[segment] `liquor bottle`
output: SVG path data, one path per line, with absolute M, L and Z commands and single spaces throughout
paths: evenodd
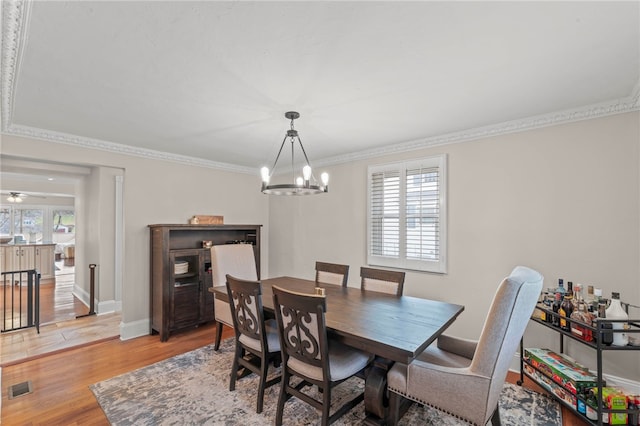
M 583 294 L 583 285 L 577 282 L 574 286 L 574 303 L 577 307 L 580 303 L 584 301 Z
M 564 296 L 566 293 L 566 291 L 564 287 L 563 280 L 561 277 L 558 281 L 558 286 L 556 290 L 556 294 L 557 293 L 559 292 L 561 296 L 561 299 L 565 297 Z
M 593 389 L 590 389 L 588 392 L 586 402 L 586 417 L 594 422 L 598 420 L 597 412 L 598 406 L 598 399 Z
M 594 288 L 592 285 L 588 285 L 590 286 L 587 286 L 587 294 L 585 300 L 587 304 L 592 304 L 592 303 L 594 299 Z
M 555 298 L 554 302 L 552 306 L 552 309 L 554 313 L 552 316 L 552 325 L 558 327 L 560 326 L 559 313 L 560 307 L 562 302 L 561 298 L 561 294 L 558 292 L 555 293 Z
M 606 310 L 606 316 L 608 319 L 623 320 L 628 320 L 628 315 L 621 305 L 620 300 L 620 294 L 616 292 L 612 292 L 611 301 L 609 306 Z M 619 332 L 613 332 L 613 345 L 618 346 L 628 346 L 628 338 L 627 333 Z M 614 322 L 612 325 L 614 330 L 624 330 L 625 324 L 621 322 Z
M 566 331 L 570 331 L 570 322 L 568 319 L 571 315 L 574 309 L 572 297 L 568 292 L 564 297 L 562 303 L 558 312 L 560 315 L 560 328 Z
M 602 334 L 602 344 L 609 346 L 613 343 L 613 333 L 609 331 L 609 332 L 604 331 Z M 606 303 L 600 301 L 598 308 L 598 319 L 605 320 L 606 318 Z M 606 330 L 612 330 L 612 323 L 604 321 L 600 328 Z M 600 338 L 599 334 L 596 338 Z
M 593 341 L 593 335 L 592 330 L 587 326 L 591 326 L 593 321 L 594 317 L 591 313 L 587 311 L 586 304 L 583 302 L 579 302 L 577 307 L 570 316 L 571 320 L 571 330 L 572 334 L 587 342 Z
M 573 305 L 573 310 L 575 310 L 577 301 L 575 299 L 573 284 L 571 281 L 568 281 L 567 284 L 567 288 L 566 292 L 565 297 L 569 296 Z

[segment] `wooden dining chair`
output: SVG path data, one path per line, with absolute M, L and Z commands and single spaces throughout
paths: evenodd
M 361 267 L 360 271 L 361 281 L 361 289 L 367 291 L 372 291 L 393 294 L 397 296 L 402 296 L 405 277 L 405 272 L 401 271 L 396 271 L 377 269 L 365 267 Z
M 229 391 L 235 390 L 239 369 L 246 369 L 258 375 L 259 381 L 256 412 L 261 413 L 263 409 L 264 389 L 280 382 L 280 375 L 267 381 L 268 368 L 270 363 L 279 364 L 281 353 L 276 323 L 274 319 L 265 321 L 261 296 L 261 285 L 259 281 L 250 281 L 238 279 L 226 274 L 229 301 L 236 338 L 235 352 L 230 379 Z
M 282 357 L 282 380 L 276 415 L 276 425 L 282 425 L 285 403 L 292 395 L 322 412 L 322 425 L 329 425 L 364 400 L 364 391 L 355 393 L 330 415 L 332 388 L 349 378 L 363 371 L 373 358 L 370 354 L 329 339 L 325 323 L 326 300 L 325 296 L 321 296 L 291 292 L 275 286 L 272 288 L 274 305 L 278 327 Z M 322 399 L 318 400 L 303 389 L 314 384 L 321 390 Z M 293 376 L 302 380 L 295 385 L 290 382 Z
M 541 274 L 529 268 L 518 266 L 499 284 L 478 341 L 442 335 L 408 365 L 397 361 L 387 374 L 389 395 L 389 425 L 396 425 L 407 406 L 406 401 L 415 401 L 453 415 L 471 424 L 486 425 L 490 419 L 493 425 L 500 425 L 498 402 L 510 364 L 522 338 L 543 286 L 543 278 Z
M 332 263 L 320 262 L 317 261 L 315 267 L 316 274 L 315 275 L 315 283 L 323 283 L 341 285 L 345 288 L 347 285 L 349 269 L 349 265 L 336 264 Z
M 226 285 L 226 275 L 228 274 L 240 279 L 249 280 L 257 280 L 258 276 L 253 246 L 249 244 L 227 244 L 223 245 L 215 245 L 211 247 L 212 277 L 214 287 Z M 224 324 L 230 327 L 234 327 L 230 309 L 229 302 L 222 300 L 214 294 L 214 317 L 217 324 L 216 329 L 216 335 L 214 348 L 217 352 L 219 348 L 222 334 L 222 325 Z

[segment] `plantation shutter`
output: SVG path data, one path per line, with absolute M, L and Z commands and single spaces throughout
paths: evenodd
M 398 258 L 400 253 L 400 170 L 391 170 L 374 173 L 371 177 L 371 191 L 370 220 L 371 225 L 370 246 L 370 253 L 377 256 L 381 256 Z
M 414 168 L 406 171 L 406 259 L 423 260 L 439 260 L 439 217 L 440 213 L 439 204 L 439 168 Z
M 368 194 L 368 249 L 367 264 L 375 265 L 442 273 L 446 272 L 446 202 L 445 195 L 446 157 L 442 155 L 418 160 L 369 167 Z

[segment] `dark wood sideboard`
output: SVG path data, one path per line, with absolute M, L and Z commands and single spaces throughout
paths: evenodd
M 260 237 L 261 225 L 203 225 L 181 224 L 150 224 L 150 244 L 151 334 L 159 333 L 161 341 L 166 341 L 172 332 L 196 326 L 214 320 L 213 293 L 208 290 L 212 285 L 210 248 L 203 247 L 203 241 L 211 241 L 213 245 L 245 243 L 254 245 L 257 271 L 260 271 Z

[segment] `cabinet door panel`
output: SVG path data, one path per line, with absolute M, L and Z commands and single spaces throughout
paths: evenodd
M 190 283 L 192 284 L 183 285 L 179 287 L 174 287 L 173 310 L 171 318 L 173 323 L 172 328 L 179 328 L 192 325 L 198 323 L 199 313 L 200 295 L 198 283 Z
M 42 279 L 48 279 L 54 277 L 54 246 L 36 246 L 35 249 L 35 264 L 36 268 L 40 273 Z

